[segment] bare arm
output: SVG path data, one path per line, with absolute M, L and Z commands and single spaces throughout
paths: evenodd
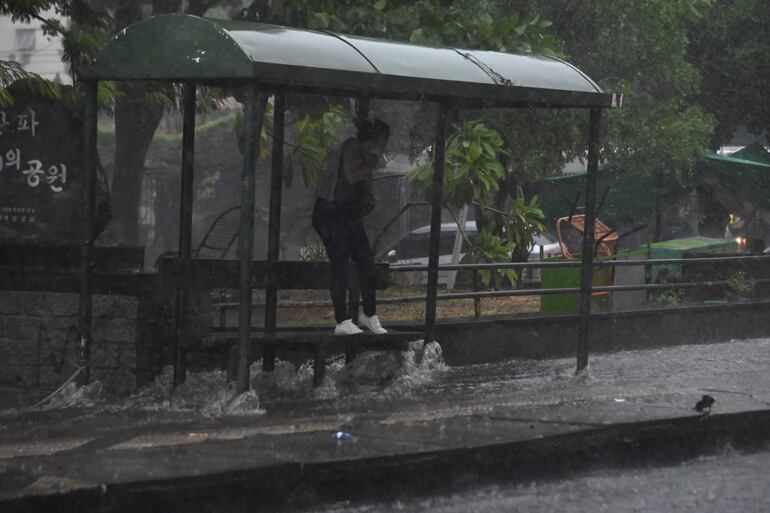
M 379 161 L 379 156 L 373 153 L 364 152 L 357 140 L 346 145 L 343 151 L 342 163 L 345 176 L 349 183 L 353 184 L 370 179 Z

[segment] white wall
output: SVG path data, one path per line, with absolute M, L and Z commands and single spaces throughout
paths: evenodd
M 36 73 L 47 79 L 60 81 L 65 84 L 71 84 L 72 80 L 68 72 L 68 68 L 61 60 L 62 49 L 60 37 L 48 36 L 43 34 L 40 21 L 33 21 L 29 24 L 12 22 L 10 17 L 4 16 L 0 18 L 0 59 L 16 61 L 22 64 L 25 70 Z M 44 17 L 52 17 L 53 13 L 45 13 Z M 34 31 L 24 33 L 23 31 Z

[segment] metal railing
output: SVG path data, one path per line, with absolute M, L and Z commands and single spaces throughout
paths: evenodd
M 474 318 L 482 317 L 480 299 L 507 297 L 538 296 L 561 294 L 577 294 L 581 292 L 580 287 L 540 288 L 522 288 L 503 290 L 480 290 L 479 271 L 488 271 L 512 269 L 580 268 L 581 260 L 552 261 L 459 264 L 439 265 L 439 271 L 472 271 L 474 291 L 438 293 L 437 301 L 474 299 Z M 594 261 L 594 267 L 599 268 L 632 266 L 643 266 L 647 269 L 658 266 L 689 264 L 724 264 L 745 262 L 770 263 L 770 254 L 764 255 L 746 255 L 682 258 L 621 260 L 608 259 Z M 677 289 L 713 288 L 729 286 L 729 280 L 709 280 L 707 281 L 635 284 L 631 285 L 599 285 L 592 287 L 592 292 L 655 291 Z M 425 302 L 428 296 L 421 294 L 414 295 L 378 297 L 378 304 L 393 304 Z M 319 301 L 281 301 L 278 306 L 282 308 L 314 308 L 331 307 L 332 303 L 326 299 Z M 408 272 L 428 272 L 428 265 L 406 264 L 390 265 L 390 273 Z M 770 284 L 770 279 L 745 280 L 751 285 Z M 237 306 L 239 303 L 221 303 L 219 307 Z M 254 307 L 265 307 L 265 304 L 255 303 Z
M 474 292 L 447 293 L 439 294 L 436 300 L 474 299 L 474 313 L 476 318 L 481 317 L 479 299 L 501 297 L 538 296 L 554 294 L 574 294 L 582 292 L 579 287 L 559 288 L 533 288 L 487 291 L 478 290 L 478 272 L 484 270 L 492 271 L 496 270 L 515 269 L 581 268 L 581 260 L 555 261 L 556 262 L 542 261 L 495 263 L 451 264 L 439 266 L 439 271 L 469 271 L 473 272 Z M 756 255 L 748 255 L 655 259 L 618 260 L 612 259 L 594 260 L 594 268 L 600 268 L 630 266 L 643 266 L 647 269 L 658 266 L 688 264 L 724 264 L 744 262 L 770 262 L 770 254 Z M 710 288 L 729 286 L 729 280 L 710 280 L 698 282 L 647 283 L 635 285 L 600 285 L 592 287 L 592 292 L 652 291 L 674 289 Z M 427 300 L 425 295 L 412 295 L 378 299 L 378 303 L 420 302 Z M 390 272 L 427 272 L 428 265 L 403 264 L 390 266 Z M 770 283 L 770 278 L 745 281 L 753 285 Z

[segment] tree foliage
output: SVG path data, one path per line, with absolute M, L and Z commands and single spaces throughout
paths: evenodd
M 494 262 L 526 259 L 534 244 L 534 234 L 546 230 L 542 223 L 544 216 L 536 196 L 526 201 L 522 188 L 518 186 L 510 206 L 499 208 L 494 204 L 494 192 L 500 191 L 507 175 L 500 159 L 505 153 L 502 139 L 498 132 L 487 127 L 479 120 L 472 120 L 457 126 L 447 142 L 444 178 L 444 199 L 447 206 L 455 210 L 472 205 L 477 209 L 477 225 L 479 214 L 494 218 L 495 222 L 480 225 L 481 236 L 476 240 L 468 262 Z M 410 174 L 410 179 L 418 183 L 427 193 L 432 187 L 433 167 L 432 162 L 418 168 Z M 483 274 L 482 279 L 487 286 L 492 279 L 496 287 L 500 286 L 502 277 L 507 276 L 512 283 L 517 275 L 512 269 L 500 274 Z M 462 234 L 463 227 L 458 224 L 458 228 Z
M 565 57 L 594 79 L 606 90 L 625 94 L 625 107 L 609 113 L 602 157 L 608 164 L 634 172 L 681 173 L 700 157 L 705 145 L 723 143 L 736 125 L 745 124 L 756 132 L 767 128 L 770 117 L 766 85 L 770 68 L 767 47 L 770 4 L 761 0 L 584 0 L 574 2 L 519 0 L 20 0 L 0 2 L 0 12 L 22 21 L 38 19 L 49 33 L 63 35 L 65 56 L 75 72 L 113 32 L 142 17 L 167 12 L 217 15 L 297 27 L 314 28 L 420 43 L 502 51 L 543 53 Z M 483 127 L 498 132 L 501 143 L 485 173 L 469 172 L 478 149 L 472 145 L 447 155 L 467 167 L 449 165 L 447 190 L 454 205 L 483 198 L 484 209 L 477 209 L 477 220 L 499 234 L 505 219 L 494 211 L 505 212 L 517 196 L 517 187 L 532 180 L 557 173 L 566 161 L 585 156 L 587 120 L 585 112 L 526 110 L 510 111 L 463 111 L 466 120 L 484 117 Z M 125 185 L 141 174 L 146 147 L 164 110 L 176 104 L 177 90 L 147 84 L 100 90 L 102 100 L 116 100 L 115 112 L 121 146 L 116 173 L 126 179 L 113 187 L 128 224 L 134 223 L 138 199 L 136 187 Z M 289 106 L 294 123 L 288 143 L 293 145 L 287 160 L 302 172 L 305 183 L 311 183 L 332 142 L 330 125 L 352 116 L 345 110 L 327 116 L 331 103 L 315 100 L 316 106 L 295 99 Z M 431 146 L 433 116 L 425 106 L 409 134 L 415 154 Z M 16 63 L 0 62 L 0 102 L 11 100 L 3 86 L 26 74 Z M 46 15 L 49 10 L 73 20 L 66 26 Z M 717 123 L 716 136 L 712 138 L 712 114 Z M 476 179 L 463 183 L 464 173 Z M 458 119 L 461 132 L 469 125 Z M 36 81 L 44 93 L 45 81 Z
M 112 20 L 106 10 L 93 7 L 85 0 L 17 0 L 0 2 L 0 15 L 10 16 L 13 21 L 27 23 L 34 21 L 40 22 L 44 34 L 62 37 L 62 59 L 69 65 L 72 77 L 76 79 L 79 66 L 91 60 L 107 38 L 107 28 Z M 16 61 L 0 61 L 0 106 L 12 103 L 13 98 L 7 87 L 17 80 L 24 79 L 25 87 L 21 90 L 46 98 L 59 99 L 59 88 L 53 83 L 34 73 L 26 71 Z M 104 83 L 99 92 L 101 101 L 105 104 L 112 102 L 114 90 L 110 84 Z M 68 23 L 63 23 L 61 19 L 67 19 Z
M 478 234 L 477 240 L 470 252 L 464 256 L 462 263 L 490 263 L 505 262 L 510 260 L 510 255 L 514 251 L 515 247 L 514 243 L 505 238 L 493 233 L 491 229 L 483 229 Z M 478 271 L 481 282 L 486 286 L 492 286 L 496 289 L 503 289 L 507 287 L 506 280 L 510 283 L 515 283 L 518 276 L 515 269 L 495 269 L 494 271 L 486 270 L 482 270 Z
M 443 185 L 445 202 L 455 210 L 473 202 L 486 202 L 491 192 L 499 189 L 500 183 L 505 178 L 505 171 L 499 160 L 500 155 L 504 152 L 502 139 L 497 132 L 486 127 L 481 120 L 473 120 L 455 126 L 452 134 L 447 141 L 446 160 Z M 433 175 L 433 163 L 431 162 L 417 168 L 410 176 L 411 180 L 417 183 L 426 191 L 431 190 Z
M 536 10 L 553 21 L 555 32 L 563 39 L 568 59 L 600 84 L 605 90 L 625 94 L 624 108 L 608 112 L 607 131 L 608 137 L 602 156 L 608 164 L 635 172 L 678 172 L 689 167 L 702 156 L 712 129 L 711 117 L 695 103 L 700 81 L 698 70 L 687 60 L 688 40 L 684 29 L 695 20 L 700 19 L 711 0 L 585 0 L 578 2 L 525 2 L 528 10 Z
M 770 92 L 767 86 L 770 81 L 770 4 L 764 0 L 715 0 L 703 16 L 693 21 L 688 28 L 687 34 L 690 39 L 688 57 L 698 69 L 702 77 L 702 86 L 699 102 L 716 120 L 714 133 L 711 144 L 714 149 L 730 142 L 735 130 L 743 125 L 754 134 L 770 133 Z

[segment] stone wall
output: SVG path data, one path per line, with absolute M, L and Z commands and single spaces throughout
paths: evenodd
M 60 385 L 75 372 L 78 355 L 78 294 L 71 293 L 0 290 L 0 382 L 14 387 L 52 389 Z M 161 365 L 166 351 L 167 341 L 162 333 L 158 334 L 158 328 L 168 324 L 155 314 L 163 308 L 156 308 L 159 301 L 127 296 L 93 295 L 93 340 L 91 350 L 91 379 L 101 381 L 107 391 L 115 393 L 127 393 L 149 380 Z
M 738 302 L 721 305 L 707 305 L 673 308 L 661 308 L 623 312 L 605 312 L 592 315 L 589 333 L 589 354 L 626 350 L 636 350 L 677 345 L 723 342 L 733 339 L 757 338 L 770 336 L 767 320 L 770 300 L 753 302 Z M 441 344 L 447 363 L 451 365 L 469 365 L 499 361 L 515 358 L 575 358 L 579 318 L 575 315 L 542 316 L 534 315 L 527 318 L 507 319 L 501 318 L 469 322 L 443 323 L 437 325 L 437 338 Z M 408 329 L 419 329 L 419 326 L 403 326 Z

